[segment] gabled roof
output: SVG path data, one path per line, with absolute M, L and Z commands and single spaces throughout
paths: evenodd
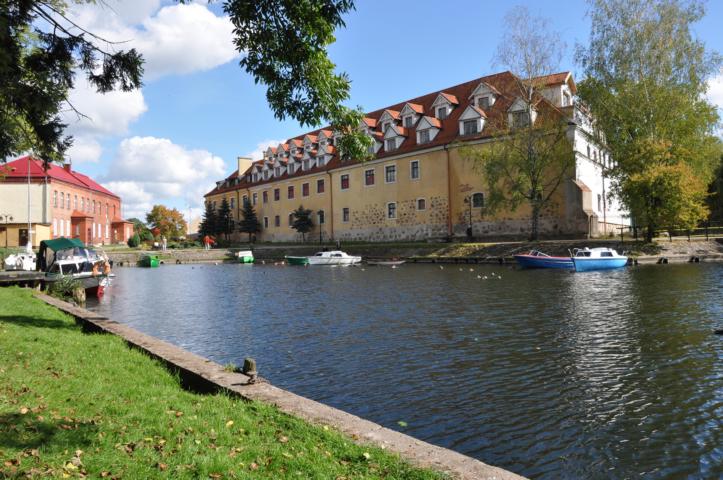
M 493 126 L 498 125 L 505 125 L 507 120 L 507 111 L 519 93 L 520 78 L 507 71 L 478 78 L 461 84 L 446 88 L 413 98 L 366 113 L 362 124 L 372 129 L 378 125 L 381 118 L 387 111 L 400 112 L 408 103 L 422 106 L 425 112 L 433 112 L 435 100 L 459 106 L 459 99 L 467 99 L 482 81 L 500 93 L 487 111 L 477 110 L 475 114 L 484 115 L 488 118 L 487 126 L 477 134 L 464 137 L 465 141 L 488 137 L 495 134 Z M 450 112 L 448 117 L 441 121 L 432 117 L 423 117 L 420 121 L 429 123 L 439 130 L 430 142 L 420 145 L 416 143 L 416 136 L 413 131 L 404 130 L 407 137 L 395 151 L 387 152 L 383 149 L 377 152 L 373 158 L 381 159 L 424 149 L 432 148 L 458 141 L 460 136 L 458 122 L 465 109 L 455 108 Z M 336 169 L 344 165 L 354 164 L 356 160 L 343 159 L 336 153 L 323 167 L 318 166 L 302 172 L 286 173 L 278 177 L 254 182 L 244 181 L 238 186 L 230 187 L 217 187 L 206 195 L 218 194 L 228 190 L 235 190 Z M 290 146 L 301 145 L 301 140 L 307 135 L 320 135 L 322 130 L 329 130 L 329 126 L 303 133 L 287 141 Z M 567 110 L 556 107 L 540 95 L 536 102 L 544 104 L 547 111 L 568 115 Z M 368 133 L 378 142 L 383 140 L 383 133 L 373 129 Z M 559 76 L 550 76 L 548 81 L 559 81 Z M 396 127 L 395 134 L 403 127 Z M 568 77 L 566 72 L 562 78 Z
M 423 106 L 418 104 L 406 102 L 404 106 L 401 111 L 401 115 L 411 114 L 412 113 L 423 114 L 424 110 Z
M 386 131 L 384 134 L 384 138 L 391 138 L 400 136 L 404 137 L 408 136 L 409 129 L 399 126 L 392 124 Z
M 460 116 L 459 119 L 478 118 L 486 118 L 487 116 L 484 111 L 473 105 L 468 105 L 464 110 Z
M 119 197 L 89 177 L 76 171 L 71 168 L 65 168 L 53 163 L 50 164 L 47 171 L 44 168 L 42 160 L 29 156 L 24 156 L 6 164 L 4 170 L 4 178 L 12 181 L 16 181 L 22 179 L 27 179 L 29 170 L 31 181 L 46 178 L 62 182 L 99 193 L 117 198 Z
M 563 84 L 568 84 L 573 94 L 577 93 L 576 92 L 576 86 L 574 80 L 570 71 L 566 71 L 535 78 L 533 84 L 537 86 L 542 85 L 550 87 Z
M 438 119 L 435 117 L 427 116 L 423 116 L 417 125 L 417 130 L 423 129 L 422 126 L 423 128 L 422 122 L 426 122 L 427 123 L 429 127 L 437 128 L 441 128 L 442 126 L 442 122 Z
M 472 92 L 468 97 L 468 98 L 472 98 L 474 96 L 480 94 L 480 92 L 484 91 L 488 91 L 494 93 L 495 95 L 499 95 L 500 94 L 498 90 L 489 84 L 485 82 L 480 82 L 480 83 Z

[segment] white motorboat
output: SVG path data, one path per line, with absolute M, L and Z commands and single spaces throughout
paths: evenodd
M 10 255 L 5 258 L 4 263 L 4 269 L 10 271 L 36 271 L 36 256 L 29 244 L 28 244 L 25 252 Z
M 351 256 L 344 252 L 337 250 L 327 251 L 319 252 L 312 256 L 306 257 L 309 265 L 352 265 L 360 263 L 362 259 L 360 256 Z
M 576 249 L 572 252 L 571 259 L 574 265 L 575 271 L 580 272 L 594 270 L 602 270 L 622 268 L 626 266 L 628 260 L 627 256 L 621 255 L 614 249 L 606 247 L 587 248 Z
M 79 281 L 86 290 L 86 295 L 100 297 L 102 296 L 106 287 L 110 286 L 112 274 L 108 260 L 91 248 L 87 247 L 79 239 L 57 238 L 59 239 L 41 241 L 37 269 L 46 273 L 46 281 L 52 282 L 64 277 L 71 277 Z

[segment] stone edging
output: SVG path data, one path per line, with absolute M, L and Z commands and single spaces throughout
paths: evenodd
M 357 443 L 371 444 L 398 454 L 405 460 L 416 466 L 440 471 L 460 480 L 485 479 L 490 480 L 525 480 L 521 476 L 487 464 L 448 449 L 436 446 L 353 415 L 273 386 L 265 381 L 249 385 L 247 375 L 226 372 L 221 365 L 171 344 L 142 333 L 130 327 L 58 299 L 38 292 L 35 297 L 75 317 L 86 329 L 106 332 L 121 337 L 129 344 L 140 349 L 185 374 L 190 374 L 197 381 L 240 396 L 245 399 L 273 404 L 283 412 L 318 425 L 327 425 L 345 434 Z

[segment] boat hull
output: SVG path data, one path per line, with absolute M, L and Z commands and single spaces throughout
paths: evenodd
M 237 259 L 238 263 L 254 263 L 254 257 L 252 252 L 250 251 L 241 251 L 237 253 Z
M 580 272 L 598 270 L 605 270 L 616 269 L 624 267 L 627 265 L 627 257 L 616 257 L 594 258 L 585 258 L 571 257 L 574 264 L 575 271 Z
M 159 267 L 160 263 L 159 257 L 155 256 L 144 256 L 139 260 L 138 264 L 140 267 L 151 268 L 155 268 Z
M 291 265 L 308 265 L 309 261 L 308 257 L 288 256 L 285 257 L 285 258 L 288 264 Z
M 309 257 L 308 260 L 309 265 L 351 265 L 356 264 L 361 262 L 361 257 L 353 257 Z
M 522 268 L 537 269 L 543 268 L 554 269 L 573 269 L 574 267 L 573 261 L 568 257 L 553 257 L 545 256 L 523 255 L 515 255 L 514 258 Z

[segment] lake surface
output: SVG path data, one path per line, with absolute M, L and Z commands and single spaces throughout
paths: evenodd
M 525 271 L 500 266 L 406 265 L 396 269 L 381 267 L 302 267 L 224 264 L 220 265 L 164 265 L 157 269 L 116 268 L 117 279 L 101 303 L 88 306 L 142 331 L 219 362 L 241 364 L 247 355 L 257 359 L 260 374 L 276 385 L 444 447 L 529 477 L 549 479 L 700 478 L 719 479 L 723 474 L 723 338 L 712 331 L 723 326 L 723 264 L 644 266 L 605 272 Z

